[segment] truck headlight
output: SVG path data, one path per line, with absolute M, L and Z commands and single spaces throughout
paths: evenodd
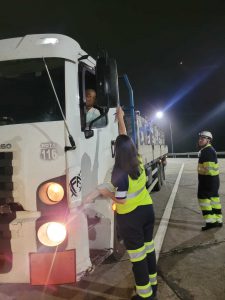
M 40 200 L 46 204 L 51 205 L 55 204 L 59 202 L 63 199 L 64 195 L 64 190 L 62 186 L 62 185 L 59 184 L 54 182 L 50 182 L 43 184 L 39 189 L 38 193 Z
M 54 202 L 58 202 L 62 200 L 64 195 L 64 190 L 62 186 L 60 184 L 56 183 L 50 183 L 47 189 L 47 194 L 50 200 Z
M 65 240 L 67 232 L 66 230 L 66 226 L 64 224 L 57 222 L 48 222 L 44 224 L 38 229 L 38 233 L 37 233 L 39 241 L 44 245 L 47 246 L 57 246 L 63 242 Z

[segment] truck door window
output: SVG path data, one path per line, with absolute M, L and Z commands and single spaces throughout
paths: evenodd
M 96 95 L 96 79 L 94 71 L 85 65 L 81 63 L 79 67 L 79 88 L 80 102 L 81 122 L 81 126 L 82 130 L 89 127 L 90 123 L 94 121 L 92 124 L 92 128 L 101 128 L 106 126 L 107 124 L 107 116 L 103 116 L 103 110 L 99 105 L 98 107 L 98 99 Z M 99 116 L 102 116 L 100 119 Z

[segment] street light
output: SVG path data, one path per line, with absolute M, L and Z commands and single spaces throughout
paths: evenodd
M 174 157 L 174 153 L 173 140 L 172 128 L 170 120 L 168 119 L 170 130 L 171 143 L 172 157 Z M 158 111 L 156 114 L 156 116 L 158 119 L 162 119 L 164 115 L 162 111 Z

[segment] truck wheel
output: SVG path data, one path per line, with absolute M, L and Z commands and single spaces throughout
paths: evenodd
M 165 167 L 162 163 L 162 176 L 164 182 L 165 179 Z
M 164 168 L 161 162 L 159 166 L 160 166 L 160 175 L 161 187 L 164 183 Z
M 161 166 L 159 163 L 158 168 L 157 175 L 158 181 L 155 186 L 154 189 L 156 191 L 160 191 L 162 185 L 161 180 Z

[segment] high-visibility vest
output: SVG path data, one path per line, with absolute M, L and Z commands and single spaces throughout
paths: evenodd
M 140 165 L 141 170 L 141 174 L 140 175 L 137 179 L 132 179 L 128 174 L 128 189 L 126 197 L 126 202 L 123 204 L 116 203 L 116 210 L 118 214 L 125 214 L 130 212 L 137 208 L 138 206 L 152 204 L 152 200 L 146 188 L 146 176 L 143 164 Z
M 215 158 L 213 162 L 211 158 L 207 159 L 207 154 L 206 156 L 206 160 L 208 160 L 201 163 L 199 162 L 198 164 L 198 174 L 200 175 L 204 175 L 215 176 L 219 175 L 219 166 L 217 161 L 216 152 L 215 154 Z M 211 149 L 210 150 L 215 152 L 216 151 L 212 148 L 211 144 L 208 144 L 201 150 L 200 155 L 199 161 L 200 161 L 201 156 L 201 152 L 206 150 L 207 147 L 211 147 Z

